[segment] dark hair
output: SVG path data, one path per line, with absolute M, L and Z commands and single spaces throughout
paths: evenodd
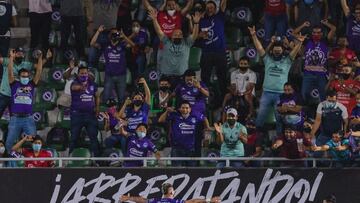
M 337 92 L 335 90 L 331 89 L 330 89 L 326 91 L 326 97 L 332 97 L 337 95 Z
M 80 72 L 80 70 L 84 69 L 88 70 L 90 69 L 86 66 L 79 66 L 78 68 L 78 72 Z
M 285 125 L 284 129 L 284 133 L 286 130 L 296 131 L 296 129 L 297 129 L 295 125 Z
M 290 87 L 294 88 L 294 85 L 292 83 L 288 82 L 287 82 L 283 85 L 286 86 L 292 86 Z
M 183 75 L 184 77 L 189 76 L 196 76 L 196 72 L 193 70 L 189 69 L 185 71 Z
M 186 104 L 190 106 L 192 105 L 188 102 L 189 101 L 184 100 L 179 103 L 179 107 L 180 107 L 184 104 Z
M 148 125 L 145 123 L 141 123 L 137 125 L 136 129 L 137 129 L 142 126 L 146 128 L 147 129 L 148 129 Z
M 21 73 L 25 72 L 29 74 L 30 74 L 30 71 L 24 68 L 23 68 L 19 70 L 18 73 L 19 77 L 21 74 Z
M 272 48 L 276 47 L 280 47 L 284 49 L 283 46 L 283 45 L 282 41 L 276 41 L 276 43 L 275 41 L 272 47 Z
M 336 196 L 333 194 L 329 195 L 328 195 L 325 200 L 328 202 L 335 203 L 336 203 Z
M 33 140 L 33 142 L 38 141 L 36 140 L 40 140 L 43 145 L 44 143 L 44 142 L 42 138 L 38 135 L 36 135 Z
M 164 183 L 164 185 L 163 183 L 161 187 L 161 191 L 163 194 L 167 194 L 169 189 L 169 188 L 173 187 L 172 184 L 168 183 Z
M 210 0 L 206 2 L 206 6 L 208 4 L 212 4 L 216 7 L 214 8 L 217 8 L 217 4 L 214 2 L 216 1 Z
M 238 60 L 241 61 L 245 61 L 249 62 L 250 61 L 249 57 L 245 56 L 243 56 Z
M 319 30 L 323 31 L 323 29 L 321 25 L 317 24 L 318 25 L 314 25 L 312 28 L 312 30 L 317 29 L 321 29 Z
M 136 95 L 139 95 L 143 98 L 141 99 L 145 99 L 145 98 L 144 94 L 140 91 L 137 91 L 133 93 L 131 97 L 132 100 Z
M 163 76 L 159 79 L 159 83 L 163 81 L 166 81 L 170 83 L 170 81 L 169 77 L 165 76 Z

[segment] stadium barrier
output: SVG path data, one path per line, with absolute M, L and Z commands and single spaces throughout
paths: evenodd
M 119 202 L 119 198 L 124 194 L 138 195 L 148 198 L 158 198 L 162 195 L 160 191 L 161 185 L 165 182 L 173 184 L 178 199 L 209 198 L 213 196 L 220 196 L 222 203 L 234 203 L 283 202 L 287 203 L 298 202 L 302 203 L 309 202 L 319 203 L 330 194 L 334 194 L 340 203 L 360 203 L 360 173 L 359 169 L 349 168 L 345 169 L 297 168 L 252 168 L 234 169 L 226 168 L 221 170 L 214 168 L 52 168 L 48 169 L 44 168 L 24 169 L 25 168 L 9 169 L 0 169 L 0 202 L 22 203 L 26 202 L 57 203 L 98 202 L 106 203 Z

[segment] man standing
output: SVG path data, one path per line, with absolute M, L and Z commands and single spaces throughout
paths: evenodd
M 276 109 L 280 96 L 283 92 L 283 88 L 288 79 L 288 74 L 291 67 L 292 62 L 295 58 L 300 49 L 303 42 L 305 38 L 304 36 L 298 35 L 296 40 L 298 41 L 295 46 L 292 50 L 289 55 L 284 55 L 284 49 L 283 44 L 279 42 L 275 42 L 270 49 L 269 53 L 266 52 L 260 42 L 256 35 L 255 27 L 248 27 L 253 41 L 258 53 L 263 59 L 265 67 L 265 73 L 263 87 L 263 93 L 261 97 L 259 111 L 257 116 L 256 125 L 258 128 L 262 128 L 269 111 L 272 107 Z M 277 132 L 281 134 L 281 125 L 277 122 Z M 279 121 L 280 121 L 278 113 L 275 113 L 277 121 Z
M 200 21 L 199 30 L 200 28 L 199 38 L 203 38 L 200 41 L 200 46 L 202 49 L 202 54 L 200 62 L 201 70 L 201 77 L 202 81 L 209 85 L 212 71 L 213 67 L 215 67 L 216 72 L 220 86 L 221 91 L 226 89 L 226 47 L 224 25 L 225 27 L 225 11 L 227 3 L 227 0 L 221 0 L 220 7 L 219 11 L 217 13 L 217 4 L 211 0 L 206 2 L 206 14 Z M 222 93 L 221 92 L 220 99 L 226 94 Z M 219 105 L 221 102 L 219 99 Z
M 99 144 L 97 139 L 98 131 L 98 123 L 96 115 L 98 114 L 99 110 L 100 99 L 99 95 L 97 91 L 97 84 L 92 81 L 89 77 L 89 71 L 87 67 L 78 67 L 78 76 L 73 82 L 71 86 L 71 133 L 70 154 L 76 146 L 82 128 L 85 127 L 88 136 L 89 136 L 91 144 L 91 150 L 94 156 L 99 156 Z
M 179 112 L 175 112 L 174 108 L 167 108 L 166 112 L 161 115 L 158 121 L 159 123 L 163 123 L 167 121 L 171 121 L 171 133 L 170 140 L 172 149 L 171 154 L 172 157 L 195 157 L 195 140 L 197 136 L 200 136 L 197 129 L 201 122 L 205 122 L 206 118 L 202 115 L 198 116 L 193 114 L 191 111 L 191 104 L 187 101 L 182 101 L 180 105 Z M 191 161 L 173 161 L 172 166 L 195 166 L 197 162 Z
M 42 71 L 43 63 L 42 59 L 42 55 L 40 55 L 36 69 L 36 73 L 31 82 L 30 77 L 31 72 L 24 68 L 19 70 L 19 81 L 15 79 L 13 71 L 13 67 L 15 58 L 17 54 L 15 50 L 11 50 L 10 53 L 9 62 L 7 66 L 8 80 L 10 87 L 11 91 L 10 104 L 10 109 L 11 115 L 9 124 L 8 129 L 8 136 L 6 142 L 6 148 L 11 149 L 13 145 L 15 140 L 19 137 L 22 132 L 26 135 L 35 136 L 36 134 L 36 126 L 32 116 L 32 112 L 34 97 L 34 90 L 40 79 Z

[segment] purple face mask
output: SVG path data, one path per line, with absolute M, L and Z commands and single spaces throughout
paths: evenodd
M 86 82 L 88 80 L 88 76 L 79 76 L 79 81 L 82 82 Z

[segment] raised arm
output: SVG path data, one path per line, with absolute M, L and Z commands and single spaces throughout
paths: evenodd
M 145 97 L 144 101 L 149 105 L 151 104 L 151 93 L 150 89 L 147 84 L 146 80 L 144 78 L 140 78 L 138 83 L 143 84 L 145 93 Z
M 299 52 L 301 48 L 302 44 L 304 41 L 306 37 L 307 36 L 302 36 L 300 32 L 296 37 L 295 35 L 297 42 L 295 46 L 292 50 L 289 55 L 292 60 L 294 60 Z
M 181 11 L 182 16 L 186 16 L 187 13 L 191 10 L 193 6 L 194 0 L 188 0 L 186 5 Z
M 306 27 L 310 27 L 311 25 L 309 21 L 305 21 L 304 23 L 297 27 L 293 30 L 293 35 L 296 35 L 300 33 L 302 29 Z
M 322 118 L 321 114 L 317 113 L 316 116 L 315 120 L 311 133 L 312 137 L 316 136 L 315 135 L 315 134 L 319 128 L 321 123 L 321 116 Z
M 158 122 L 161 123 L 165 123 L 167 120 L 168 114 L 175 111 L 174 110 L 172 107 L 168 107 L 164 113 L 159 117 Z
M 346 17 L 350 16 L 351 12 L 349 7 L 347 3 L 347 0 L 341 0 L 341 3 L 342 9 Z
M 21 152 L 22 150 L 22 146 L 26 141 L 31 142 L 33 141 L 33 137 L 29 135 L 28 135 L 26 136 L 25 136 L 13 146 L 11 150 L 18 152 Z
M 143 0 L 143 5 L 146 10 L 150 11 L 154 11 L 157 10 L 153 7 L 151 5 L 148 1 L 149 0 Z M 166 2 L 166 0 L 164 0 L 164 5 Z
M 14 74 L 13 72 L 13 68 L 15 57 L 15 52 L 14 50 L 10 50 L 9 61 L 7 68 L 8 68 L 8 80 L 11 85 L 15 80 Z
M 281 139 L 277 139 L 279 140 L 276 140 L 274 144 L 272 145 L 272 149 L 277 149 L 283 145 L 283 141 Z
M 133 47 L 137 45 L 128 37 L 123 33 L 123 30 L 120 31 L 120 35 L 123 39 L 124 37 L 124 39 L 128 45 L 131 45 L 129 46 Z
M 227 0 L 221 0 L 220 7 L 221 11 L 224 12 L 225 12 L 227 5 Z
M 196 12 L 195 15 L 192 16 L 192 24 L 193 26 L 191 38 L 194 40 L 196 40 L 198 36 L 199 32 L 199 23 L 201 16 L 202 15 L 198 12 Z
M 152 19 L 154 28 L 157 34 L 161 41 L 165 36 L 165 35 L 163 31 L 162 31 L 157 19 L 157 11 L 155 10 L 149 10 L 149 15 L 151 18 Z
M 330 42 L 334 39 L 336 32 L 336 26 L 332 24 L 326 19 L 325 20 L 321 20 L 321 23 L 328 27 L 330 30 L 327 36 L 328 41 Z
M 256 34 L 256 30 L 254 25 L 253 27 L 248 27 L 250 34 L 256 49 L 257 49 L 257 51 L 262 58 L 266 53 L 263 47 Z
M 40 80 L 42 72 L 44 62 L 43 64 L 43 61 L 42 54 L 41 54 L 38 59 L 38 62 L 36 67 L 35 65 L 36 70 L 35 77 L 34 75 L 33 82 L 36 86 Z
M 214 197 L 210 199 L 196 199 L 186 200 L 185 203 L 210 203 L 208 202 L 213 203 L 220 203 L 221 199 L 218 197 Z
M 125 110 L 127 106 L 131 104 L 131 102 L 132 102 L 130 98 L 127 98 L 123 105 L 121 109 L 119 110 L 118 115 L 120 118 L 124 118 L 126 117 Z
M 90 46 L 98 48 L 97 44 L 96 42 L 100 33 L 104 31 L 105 28 L 104 25 L 100 25 L 96 32 L 92 38 L 90 44 Z

